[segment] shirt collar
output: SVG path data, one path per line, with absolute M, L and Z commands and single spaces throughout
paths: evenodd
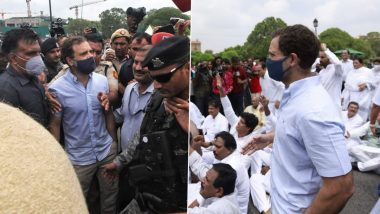
M 154 89 L 154 86 L 153 81 L 149 86 L 142 94 L 151 93 L 153 93 Z M 137 92 L 137 93 L 139 92 L 139 88 L 138 88 L 140 84 L 140 83 L 137 82 L 133 87 L 133 90 Z
M 67 77 L 74 82 L 78 83 L 76 82 L 78 82 L 78 78 L 73 74 L 70 68 L 69 67 L 68 72 L 66 72 Z M 89 74 L 89 79 L 91 79 L 93 74 L 93 72 Z
M 289 99 L 298 95 L 299 94 L 300 94 L 308 88 L 313 87 L 319 84 L 320 82 L 320 77 L 318 76 L 311 76 L 313 77 L 309 77 L 299 80 L 298 80 L 290 84 L 288 88 L 285 89 L 281 102 L 280 108 L 287 103 Z

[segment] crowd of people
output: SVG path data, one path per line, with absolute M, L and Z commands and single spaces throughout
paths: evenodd
M 0 100 L 4 103 L 20 109 L 49 131 L 64 149 L 78 179 L 90 213 L 101 213 L 182 212 L 186 211 L 188 146 L 190 51 L 190 40 L 184 33 L 191 21 L 179 20 L 174 26 L 168 25 L 163 29 L 172 29 L 168 33 L 157 27 L 152 35 L 144 32 L 138 32 L 138 25 L 145 15 L 145 8 L 128 8 L 127 13 L 128 28 L 117 29 L 109 39 L 104 39 L 96 29 L 86 28 L 80 37 L 61 34 L 43 40 L 30 28 L 15 28 L 5 33 L 1 49 L 2 59 L 7 60 L 2 65 L 0 77 Z
M 357 56 L 350 57 L 348 50 L 343 51 L 340 59 L 308 29 L 301 25 L 293 25 L 277 31 L 272 39 L 266 59 L 241 59 L 234 57 L 227 59 L 216 57 L 210 61 L 202 61 L 192 67 L 191 101 L 194 107 L 190 109 L 190 118 L 194 127 L 193 137 L 189 154 L 189 167 L 193 176 L 189 184 L 189 205 L 191 213 L 213 212 L 218 213 L 246 213 L 250 196 L 255 207 L 261 213 L 312 213 L 316 208 L 320 214 L 327 208 L 331 214 L 341 210 L 354 191 L 351 168 L 352 166 L 363 172 L 372 171 L 380 175 L 380 87 L 380 59 L 375 58 L 369 68 L 365 66 L 363 59 Z M 228 164 L 234 169 L 237 176 L 234 182 L 212 177 L 215 164 Z M 223 191 L 231 185 L 236 187 L 234 193 Z M 209 189 L 207 183 L 214 181 L 214 190 Z M 220 203 L 230 204 L 223 209 Z

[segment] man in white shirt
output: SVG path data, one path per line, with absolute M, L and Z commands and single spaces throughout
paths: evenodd
M 347 143 L 347 147 L 360 144 L 361 142 L 360 136 L 356 135 L 357 131 L 356 130 L 360 128 L 364 123 L 363 119 L 361 118 L 359 114 L 357 114 L 359 108 L 359 104 L 357 102 L 351 101 L 348 106 L 347 111 L 342 111 L 342 117 L 345 128 L 346 129 L 345 134 Z
M 350 59 L 350 55 L 348 50 L 343 50 L 341 54 L 341 56 L 342 60 L 341 60 L 343 71 L 343 77 L 345 82 L 346 76 L 347 78 L 348 73 L 354 69 L 353 65 L 353 61 Z
M 248 209 L 249 194 L 250 188 L 248 173 L 246 169 L 241 160 L 242 160 L 240 152 L 237 151 L 237 147 L 236 142 L 234 138 L 230 133 L 226 132 L 221 132 L 216 135 L 215 139 L 212 143 L 214 147 L 214 157 L 215 155 L 214 163 L 224 163 L 228 164 L 235 170 L 237 174 L 236 187 L 236 192 L 235 192 L 240 209 L 240 213 L 246 214 Z M 211 168 L 211 165 L 205 163 L 200 155 L 196 152 L 199 148 L 198 146 L 202 143 L 204 143 L 203 137 L 197 135 L 189 148 L 190 157 L 189 155 L 189 166 L 192 172 L 199 178 L 203 178 L 206 176 L 206 172 Z M 197 197 L 198 204 L 202 204 L 202 197 Z
M 220 93 L 219 93 L 225 116 L 230 124 L 230 132 L 234 137 L 237 143 L 237 150 L 240 152 L 243 147 L 251 140 L 254 135 L 260 131 L 260 130 L 253 131 L 256 127 L 258 125 L 258 121 L 257 117 L 253 114 L 245 112 L 241 113 L 239 117 L 235 114 L 230 101 L 226 95 L 222 86 L 222 82 L 220 76 L 218 75 L 216 76 L 217 82 L 217 86 Z
M 371 100 L 373 96 L 372 92 L 375 88 L 374 81 L 373 83 L 374 77 L 372 71 L 363 65 L 363 59 L 359 58 L 355 58 L 353 63 L 355 69 L 347 75 L 345 84 L 345 88 L 342 95 L 343 99 L 343 107 L 348 106 L 347 103 L 354 101 L 359 104 L 359 110 L 358 114 L 364 119 L 362 120 L 367 120 L 371 103 Z
M 189 104 L 189 110 L 190 120 L 196 125 L 197 129 L 202 129 L 202 123 L 204 122 L 205 118 L 202 114 L 199 109 L 194 103 L 190 101 Z
M 323 68 L 319 73 L 320 79 L 320 80 L 322 84 L 325 88 L 333 100 L 337 105 L 339 108 L 341 105 L 341 88 L 343 80 L 343 71 L 341 62 L 339 60 L 334 53 L 333 53 L 328 49 L 324 43 L 321 44 L 321 49 L 319 53 L 320 66 L 321 64 Z
M 202 179 L 201 186 L 200 194 L 205 199 L 201 205 L 196 201 L 190 205 L 189 209 L 187 210 L 189 214 L 202 214 L 200 213 L 208 214 L 212 213 L 219 214 L 231 214 L 239 212 L 239 207 L 236 200 L 234 193 L 236 177 L 237 177 L 236 172 L 230 165 L 222 163 L 213 164 L 213 167 L 206 172 L 206 177 Z
M 373 93 L 375 92 L 380 83 L 380 58 L 377 58 L 373 60 L 373 64 L 372 73 L 374 77 L 373 83 L 376 88 L 374 91 L 373 89 Z
M 228 121 L 220 112 L 220 103 L 216 100 L 210 100 L 208 103 L 208 112 L 209 114 L 205 119 L 202 125 L 202 129 L 206 143 L 211 141 L 214 140 L 216 134 L 222 131 L 228 131 Z
M 361 144 L 356 144 L 348 148 L 349 153 L 353 160 L 353 162 L 357 162 L 357 166 L 360 171 L 369 171 L 374 170 L 378 174 L 380 174 L 380 113 L 376 119 L 375 128 L 376 131 L 374 135 L 369 128 L 369 123 L 364 124 L 360 129 L 362 135 L 367 133 L 365 140 L 363 140 Z
M 208 104 L 208 110 L 209 114 L 204 121 L 202 125 L 202 129 L 204 137 L 206 142 L 210 142 L 214 140 L 216 134 L 222 131 L 228 131 L 229 129 L 229 124 L 227 119 L 219 112 L 220 108 L 220 103 L 216 100 L 210 100 Z M 210 164 L 213 162 L 214 156 L 211 149 L 206 148 L 202 147 L 202 157 L 204 161 Z

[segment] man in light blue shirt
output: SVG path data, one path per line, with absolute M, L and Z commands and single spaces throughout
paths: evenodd
M 81 185 L 85 197 L 88 197 L 88 192 L 91 184 L 96 175 L 99 182 L 101 213 L 116 213 L 116 202 L 118 182 L 109 182 L 104 176 L 102 172 L 102 166 L 113 160 L 117 152 L 116 143 L 113 143 L 116 138 L 116 133 L 112 111 L 108 111 L 108 100 L 105 94 L 109 91 L 107 79 L 105 76 L 93 72 L 96 67 L 93 51 L 86 40 L 82 37 L 72 37 L 65 42 L 62 48 L 62 54 L 63 58 L 70 67 L 69 71 L 52 84 L 49 89 L 57 98 L 61 106 L 61 111 L 53 115 L 50 124 L 50 128 L 51 132 L 58 141 L 60 137 L 60 126 L 62 122 L 64 137 L 64 146 L 69 158 L 72 163 Z
M 272 174 L 271 181 L 272 213 L 339 213 L 353 193 L 354 189 L 350 161 L 345 144 L 344 127 L 340 117 L 340 112 L 335 107 L 334 102 L 320 82 L 320 77 L 314 75 L 309 71 L 318 54 L 320 44 L 315 35 L 307 27 L 300 25 L 294 25 L 282 29 L 276 32 L 269 47 L 269 56 L 267 63 L 269 74 L 272 78 L 285 84 L 286 88 L 280 105 L 275 133 L 271 133 L 257 137 L 244 149 L 252 151 L 262 148 L 274 140 L 271 167 Z
M 144 117 L 146 107 L 150 100 L 154 90 L 153 81 L 149 74 L 147 67 L 143 68 L 141 66 L 146 54 L 150 49 L 152 45 L 146 45 L 138 50 L 134 59 L 134 62 L 132 66 L 134 75 L 135 82 L 128 85 L 124 93 L 122 104 L 121 108 L 114 111 L 114 115 L 117 123 L 121 123 L 124 122 L 121 129 L 121 150 L 123 151 L 127 149 L 127 143 L 132 140 L 137 131 L 139 131 L 143 117 Z

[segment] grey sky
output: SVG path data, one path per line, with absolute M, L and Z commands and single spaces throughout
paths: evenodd
M 317 18 L 319 22 L 318 33 L 332 27 L 337 27 L 347 32 L 351 35 L 355 37 L 366 34 L 372 31 L 380 31 L 380 0 L 367 0 L 363 1 L 355 0 L 209 0 L 205 1 L 201 0 L 192 0 L 192 40 L 199 39 L 202 43 L 202 51 L 210 49 L 216 52 L 220 52 L 225 48 L 237 45 L 242 45 L 256 24 L 267 17 L 272 16 L 280 18 L 289 25 L 298 24 L 303 24 L 314 30 L 313 23 L 314 18 Z
M 83 7 L 83 18 L 91 20 L 99 20 L 99 15 L 102 11 L 116 7 L 122 8 L 126 10 L 129 7 L 146 7 L 147 11 L 151 9 L 156 9 L 169 6 L 176 7 L 174 3 L 170 0 L 107 0 L 107 1 L 94 4 Z M 69 7 L 76 5 L 80 5 L 82 2 L 82 0 L 51 0 L 52 8 L 52 13 L 54 17 L 69 18 L 67 17 L 75 18 L 75 9 L 69 11 Z M 0 0 L 0 12 L 24 12 L 26 17 L 27 6 L 25 0 Z M 31 11 L 39 14 L 41 10 L 44 11 L 44 15 L 49 15 L 49 0 L 31 0 Z M 13 16 L 24 16 L 22 15 L 6 14 L 4 18 L 9 18 Z M 96 0 L 83 0 L 84 3 L 89 2 L 98 1 Z M 82 10 L 79 7 L 79 18 Z

